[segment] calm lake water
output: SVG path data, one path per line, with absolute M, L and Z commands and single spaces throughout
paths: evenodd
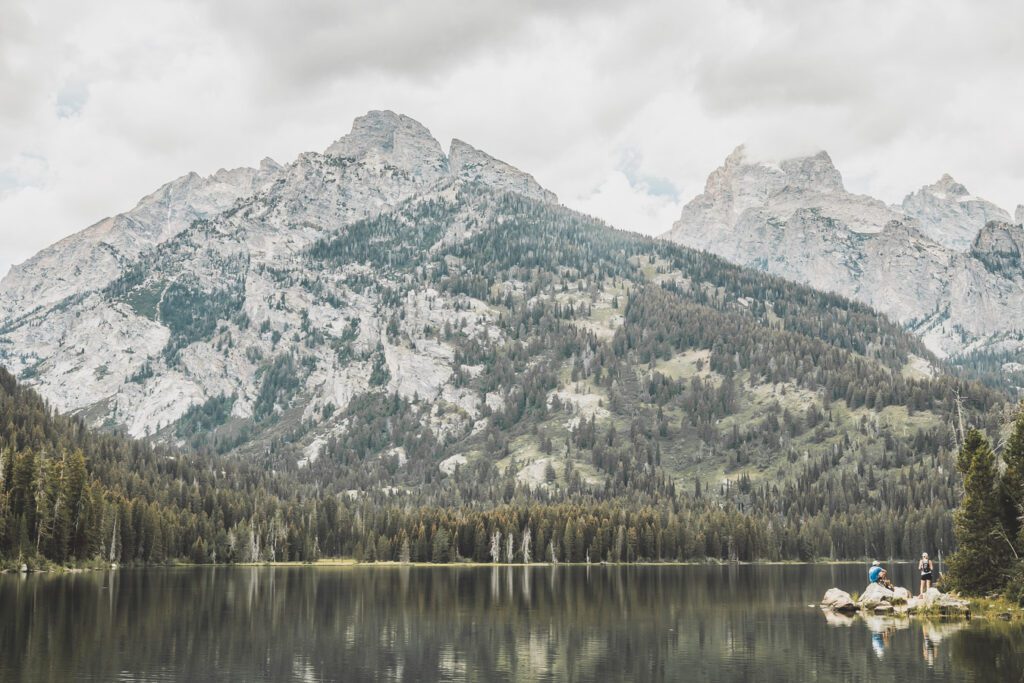
M 814 605 L 829 586 L 862 591 L 865 582 L 863 566 L 489 567 L 188 568 L 126 570 L 65 575 L 0 576 L 0 680 L 7 681 L 555 681 L 705 680 L 710 681 L 1024 681 L 1024 632 L 1001 622 L 939 623 L 877 619 L 830 620 Z M 911 567 L 897 569 L 897 580 L 909 584 Z

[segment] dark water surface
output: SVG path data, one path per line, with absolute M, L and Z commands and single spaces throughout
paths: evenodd
M 65 575 L 0 576 L 0 680 L 7 681 L 555 681 L 876 681 L 1024 681 L 1024 632 L 1001 622 L 948 623 L 882 619 L 828 620 L 814 604 L 829 586 L 862 591 L 865 582 L 863 566 L 787 566 L 491 567 L 182 568 L 126 570 Z

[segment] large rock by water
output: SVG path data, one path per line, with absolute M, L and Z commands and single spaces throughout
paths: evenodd
M 890 590 L 879 584 L 873 583 L 868 585 L 858 601 L 854 601 L 849 593 L 838 588 L 830 588 L 824 595 L 820 603 L 823 610 L 829 613 L 850 615 L 862 611 L 866 615 L 873 614 L 882 616 L 911 614 L 926 611 L 938 611 L 942 616 L 970 618 L 970 603 L 954 595 L 941 593 L 937 588 L 930 588 L 923 596 L 912 596 L 909 590 L 903 587 L 896 587 Z
M 906 605 L 909 612 L 916 612 L 936 609 L 944 616 L 957 616 L 970 617 L 970 606 L 969 602 L 953 595 L 941 593 L 937 588 L 932 587 L 922 595 L 911 598 Z
M 901 587 L 895 587 L 893 590 L 893 597 L 891 600 L 892 604 L 906 604 L 911 598 L 911 593 L 907 588 Z
M 849 593 L 837 588 L 830 588 L 825 594 L 821 602 L 821 607 L 837 612 L 856 612 L 859 608 L 853 600 Z
M 873 609 L 882 603 L 893 604 L 895 597 L 894 591 L 888 589 L 877 583 L 870 583 L 859 599 L 858 604 L 861 608 L 868 609 Z

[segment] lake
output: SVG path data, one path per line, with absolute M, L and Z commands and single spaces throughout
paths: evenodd
M 381 567 L 214 567 L 138 569 L 59 575 L 0 575 L 0 681 L 30 681 L 612 681 L 681 680 L 718 681 L 1024 681 L 1024 635 L 1019 627 L 976 619 L 969 623 L 828 618 L 814 605 L 831 585 L 858 592 L 865 587 L 865 567 L 858 565 L 745 565 L 741 566 Z M 910 586 L 912 566 L 894 568 L 898 582 Z

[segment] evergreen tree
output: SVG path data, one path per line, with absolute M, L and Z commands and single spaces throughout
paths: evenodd
M 1024 513 L 1024 403 L 1020 403 L 1010 435 L 1002 454 L 1006 467 L 1002 477 L 1001 490 L 1002 521 L 1008 535 L 1015 545 L 1017 554 L 1021 555 L 1024 550 L 1024 536 L 1022 532 L 1021 518 Z
M 957 458 L 957 467 L 963 479 L 964 492 L 960 507 L 954 514 L 954 531 L 958 545 L 957 551 L 951 556 L 947 578 L 956 588 L 970 594 L 982 594 L 1000 588 L 1006 580 L 1009 566 L 1010 549 L 1000 516 L 995 455 L 988 441 L 978 429 L 970 428 Z

